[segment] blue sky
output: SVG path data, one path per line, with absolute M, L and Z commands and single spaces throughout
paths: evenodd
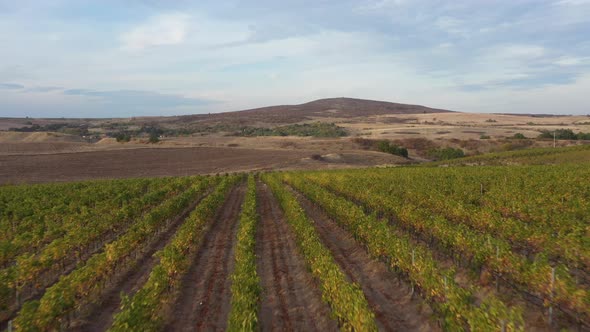
M 321 98 L 344 96 L 418 104 L 467 112 L 488 112 L 590 114 L 590 0 L 513 1 L 309 0 L 292 1 L 258 0 L 237 1 L 79 0 L 0 0 L 0 116 L 63 117 L 99 117 L 185 114 L 229 111 L 278 104 L 294 104 Z

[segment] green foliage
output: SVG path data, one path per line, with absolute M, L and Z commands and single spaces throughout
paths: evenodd
M 237 241 L 234 258 L 235 262 L 234 270 L 231 276 L 231 309 L 229 315 L 228 326 L 227 331 L 258 331 L 258 310 L 260 298 L 260 279 L 257 273 L 256 267 L 255 242 L 256 226 L 259 218 L 256 211 L 256 183 L 253 175 L 249 175 L 248 180 L 248 186 L 240 217 L 240 223 L 237 235 Z
M 68 264 L 82 260 L 81 256 L 88 251 L 107 234 L 121 232 L 136 219 L 165 200 L 182 192 L 194 178 L 160 178 L 158 179 L 144 179 L 101 181 L 71 184 L 5 187 L 0 190 L 0 200 L 11 199 L 12 203 L 5 206 L 0 216 L 0 224 L 6 231 L 0 242 L 0 264 L 7 267 L 0 270 L 0 309 L 7 308 L 15 299 L 15 294 L 33 286 L 44 287 L 51 283 L 41 276 L 49 274 L 59 275 Z M 6 217 L 12 215 L 19 215 L 19 221 L 9 221 Z M 31 203 L 23 207 L 22 198 L 28 199 Z M 10 262 L 17 263 L 8 266 Z M 33 215 L 25 216 L 24 213 Z
M 406 158 L 408 158 L 408 150 L 404 147 L 394 144 L 387 140 L 375 140 L 357 137 L 353 141 L 364 149 L 371 149 L 377 151 L 388 153 Z
M 509 165 L 517 164 L 526 165 L 565 164 L 577 164 L 590 162 L 590 145 L 579 145 L 581 146 L 540 148 L 524 149 L 513 151 L 489 153 L 476 156 L 472 156 L 454 160 L 442 161 L 422 165 L 426 167 L 440 164 L 451 165 Z M 512 149 L 512 143 L 509 148 Z
M 446 160 L 458 158 L 461 158 L 465 156 L 464 151 L 458 148 L 454 149 L 456 148 L 446 147 L 448 148 L 440 148 L 430 149 L 428 152 L 428 156 L 436 160 Z
M 74 312 L 86 303 L 90 302 L 106 288 L 106 281 L 110 279 L 116 271 L 117 266 L 127 261 L 133 252 L 141 249 L 146 243 L 146 239 L 151 236 L 165 225 L 165 221 L 175 216 L 188 206 L 191 202 L 209 186 L 210 180 L 206 178 L 198 181 L 187 190 L 167 200 L 143 216 L 124 233 L 113 242 L 106 244 L 103 251 L 94 255 L 71 273 L 64 276 L 56 283 L 46 290 L 38 305 L 25 307 L 31 312 L 21 310 L 14 321 L 15 327 L 20 330 L 28 331 L 41 330 L 58 330 L 67 319 L 68 314 Z
M 163 308 L 171 298 L 174 290 L 179 286 L 182 276 L 189 268 L 192 255 L 201 242 L 209 223 L 219 208 L 225 200 L 227 194 L 231 188 L 242 177 L 238 176 L 226 176 L 211 194 L 202 200 L 195 210 L 190 214 L 181 226 L 169 244 L 156 254 L 160 258 L 160 262 L 151 272 L 148 280 L 138 292 L 131 298 L 127 297 L 123 300 L 120 312 L 115 315 L 113 326 L 108 330 L 113 331 L 160 331 L 163 323 Z
M 408 158 L 408 151 L 406 148 L 398 146 L 386 140 L 381 140 L 383 141 L 378 141 L 377 146 L 378 151 L 379 151 Z
M 150 134 L 148 142 L 152 144 L 158 143 L 160 141 L 159 136 L 159 134 L 155 132 L 150 133 Z
M 590 133 L 582 133 L 584 132 L 575 133 L 570 129 L 558 129 L 553 131 L 545 130 L 541 131 L 541 134 L 537 137 L 540 139 L 552 139 L 554 138 L 560 140 L 586 140 L 590 139 Z
M 338 126 L 333 123 L 314 122 L 316 123 L 295 124 L 293 125 L 281 126 L 273 128 L 249 127 L 244 127 L 237 131 L 235 135 L 242 136 L 301 136 L 324 137 L 340 137 L 347 136 L 347 133 L 344 128 Z
M 511 137 L 514 139 L 527 139 L 527 138 L 524 134 L 520 133 L 516 133 Z
M 377 169 L 305 174 L 304 181 L 318 183 L 359 204 L 372 213 L 395 218 L 396 224 L 407 232 L 419 236 L 423 241 L 438 244 L 435 248 L 471 267 L 474 271 L 481 271 L 482 267 L 523 291 L 536 294 L 548 305 L 557 306 L 586 321 L 590 320 L 590 292 L 578 282 L 569 269 L 586 270 L 590 267 L 590 247 L 585 216 L 589 215 L 588 188 L 585 184 L 590 181 L 590 169 L 583 165 L 565 165 L 552 167 L 525 166 L 516 167 L 428 168 Z M 523 254 L 516 248 L 524 248 L 537 254 L 531 258 Z M 556 281 L 550 285 L 552 267 L 556 269 Z
M 480 139 L 489 139 L 492 138 L 488 135 L 482 135 L 481 134 Z
M 312 175 L 287 173 L 283 175 L 283 179 L 301 191 L 311 200 L 318 204 L 365 246 L 373 257 L 377 259 L 385 259 L 393 269 L 400 270 L 408 276 L 412 284 L 422 289 L 424 297 L 440 311 L 446 330 L 462 330 L 465 325 L 469 325 L 469 330 L 476 331 L 486 331 L 499 329 L 503 321 L 513 323 L 516 331 L 522 329 L 522 318 L 518 311 L 512 308 L 508 308 L 505 304 L 490 295 L 487 299 L 491 307 L 481 308 L 470 303 L 471 293 L 469 289 L 463 288 L 454 282 L 454 273 L 439 266 L 427 246 L 413 243 L 409 235 L 403 233 L 396 229 L 389 223 L 363 211 L 362 207 L 345 198 L 330 192 L 313 182 L 320 182 L 326 186 L 330 176 L 323 176 L 319 174 Z M 354 185 L 355 191 L 362 187 Z M 391 183 L 389 180 L 382 183 Z M 353 188 L 349 185 L 349 190 Z
M 264 174 L 263 179 L 270 187 L 273 193 L 277 198 L 285 214 L 286 220 L 291 226 L 295 234 L 298 246 L 304 257 L 313 276 L 319 280 L 323 299 L 331 306 L 333 314 L 338 320 L 343 330 L 352 331 L 377 331 L 374 314 L 370 309 L 359 284 L 349 282 L 343 272 L 335 261 L 329 249 L 324 246 L 312 223 L 307 217 L 298 202 L 295 196 L 283 186 L 276 174 Z
M 119 132 L 114 135 L 114 138 L 115 136 L 117 142 L 128 142 L 131 140 L 131 136 L 129 133 L 125 132 Z

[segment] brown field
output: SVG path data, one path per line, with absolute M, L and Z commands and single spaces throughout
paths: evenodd
M 375 152 L 344 151 L 336 154 L 325 154 L 322 160 L 314 160 L 310 157 L 315 153 L 319 154 L 323 151 L 236 148 L 220 147 L 191 147 L 181 148 L 171 147 L 101 150 L 82 152 L 0 155 L 0 184 L 14 183 L 30 183 L 135 177 L 181 176 L 199 174 L 212 174 L 283 169 L 310 169 L 370 166 L 400 162 L 402 158 Z
M 427 150 L 434 148 L 445 147 L 461 148 L 467 155 L 553 145 L 552 141 L 535 140 L 542 130 L 566 128 L 578 132 L 590 132 L 590 116 L 551 116 L 461 113 L 419 106 L 345 98 L 320 100 L 300 105 L 275 106 L 238 112 L 172 117 L 142 117 L 123 119 L 0 119 L 0 130 L 30 124 L 47 125 L 63 123 L 88 126 L 91 132 L 104 138 L 91 141 L 83 137 L 52 132 L 22 132 L 0 131 L 0 183 L 64 181 L 104 178 L 166 176 L 282 169 L 309 169 L 355 167 L 407 164 L 428 160 Z M 238 137 L 229 132 L 199 132 L 189 136 L 162 137 L 159 144 L 147 144 L 147 137 L 138 137 L 127 143 L 117 143 L 114 138 L 105 137 L 107 128 L 113 127 L 139 128 L 144 125 L 155 125 L 168 129 L 191 128 L 206 128 L 219 125 L 261 127 L 268 127 L 317 121 L 335 124 L 346 129 L 349 135 L 342 138 L 280 137 Z M 388 140 L 409 149 L 410 159 L 367 150 L 357 139 Z M 510 140 L 515 133 L 521 133 L 531 140 Z M 582 143 L 576 142 L 558 141 L 559 146 Z

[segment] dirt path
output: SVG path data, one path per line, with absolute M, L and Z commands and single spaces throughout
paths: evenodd
M 257 199 L 259 203 L 258 212 L 261 217 L 256 236 L 256 255 L 259 259 L 257 268 L 263 290 L 261 296 L 261 306 L 259 316 L 262 331 L 338 331 L 337 323 L 330 318 L 330 308 L 321 300 L 321 294 L 311 275 L 307 270 L 304 260 L 298 252 L 295 241 L 275 198 L 265 184 L 259 183 Z
M 439 330 L 436 324 L 431 322 L 432 310 L 417 297 L 411 298 L 410 289 L 406 284 L 401 284 L 393 273 L 389 271 L 384 263 L 372 259 L 362 246 L 358 244 L 350 234 L 344 230 L 321 209 L 299 194 L 298 199 L 308 215 L 313 220 L 322 241 L 332 251 L 334 258 L 351 280 L 360 284 L 372 310 L 374 311 L 379 329 L 390 331 L 435 331 Z
M 154 237 L 146 249 L 139 256 L 136 263 L 133 268 L 118 277 L 117 280 L 102 298 L 102 301 L 91 307 L 80 321 L 69 329 L 73 331 L 105 331 L 111 326 L 115 313 L 119 311 L 121 300 L 120 294 L 124 293 L 131 296 L 142 287 L 149 277 L 150 272 L 159 260 L 153 255 L 165 246 L 174 235 L 184 221 L 206 195 L 201 196 L 179 215 L 171 221 L 164 231 Z
M 233 256 L 239 215 L 245 192 L 245 186 L 241 185 L 232 190 L 205 238 L 187 274 L 184 278 L 180 295 L 173 307 L 171 313 L 171 318 L 165 331 L 220 331 L 225 330 L 229 311 L 231 294 L 230 290 L 231 282 L 229 278 L 234 266 Z

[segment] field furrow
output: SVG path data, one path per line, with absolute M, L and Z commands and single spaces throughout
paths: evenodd
M 325 331 L 337 329 L 337 323 L 329 318 L 330 308 L 321 300 L 321 294 L 312 276 L 306 268 L 304 259 L 299 253 L 292 233 L 276 200 L 266 184 L 258 183 L 259 214 L 261 218 L 256 238 L 258 263 L 258 273 L 261 277 L 262 293 L 260 313 L 260 323 L 262 330 L 271 331 L 295 330 L 300 331 Z
M 226 328 L 229 309 L 231 283 L 229 277 L 232 271 L 234 263 L 233 256 L 239 214 L 244 197 L 245 187 L 241 185 L 232 190 L 204 241 L 182 282 L 182 291 L 171 311 L 172 315 L 165 330 L 178 331 L 211 330 L 219 331 Z
M 104 294 L 99 301 L 94 301 L 91 307 L 79 321 L 72 324 L 72 330 L 77 331 L 106 331 L 112 324 L 114 314 L 119 310 L 121 303 L 121 294 L 131 296 L 146 282 L 153 267 L 158 263 L 159 259 L 154 254 L 165 246 L 171 239 L 187 217 L 207 194 L 204 194 L 177 216 L 169 223 L 163 231 L 155 235 L 149 242 L 145 249 L 137 254 L 136 261 L 121 269 L 120 274 L 115 278 L 115 282 L 111 281 L 112 285 Z
M 430 322 L 429 318 L 432 314 L 432 310 L 417 297 L 412 297 L 411 286 L 401 282 L 387 267 L 384 263 L 372 259 L 363 247 L 357 243 L 351 235 L 344 230 L 321 209 L 308 199 L 297 193 L 298 200 L 310 218 L 324 243 L 332 252 L 336 260 L 350 279 L 360 285 L 371 308 L 375 313 L 375 317 L 380 330 L 386 331 L 435 331 L 439 329 L 437 325 Z

